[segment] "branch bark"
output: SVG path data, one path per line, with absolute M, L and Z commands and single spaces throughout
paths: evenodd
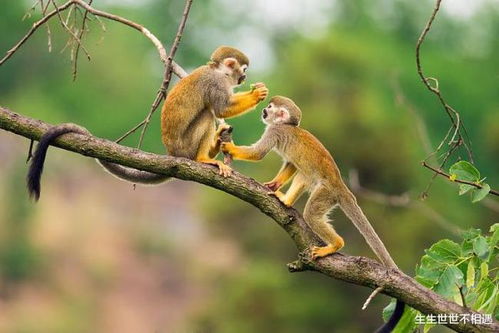
M 448 300 L 419 284 L 412 278 L 400 271 L 387 268 L 372 259 L 338 253 L 316 261 L 311 261 L 308 249 L 313 244 L 317 244 L 318 240 L 297 211 L 282 205 L 279 200 L 268 194 L 268 190 L 258 182 L 235 172 L 231 177 L 225 178 L 219 176 L 215 168 L 186 159 L 154 154 L 122 146 L 105 139 L 75 134 L 67 134 L 56 140 L 55 145 L 61 148 L 87 156 L 121 164 L 130 167 L 171 176 L 179 179 L 197 182 L 220 190 L 235 196 L 253 205 L 280 225 L 289 235 L 300 252 L 299 259 L 287 266 L 291 272 L 308 270 L 319 272 L 330 277 L 354 284 L 371 288 L 383 287 L 382 293 L 399 299 L 425 314 L 470 314 L 474 312 Z M 50 128 L 49 124 L 13 112 L 0 106 L 0 128 L 30 139 L 38 140 L 45 131 Z M 499 332 L 499 322 L 495 321 L 491 324 L 462 323 L 448 326 L 458 332 Z

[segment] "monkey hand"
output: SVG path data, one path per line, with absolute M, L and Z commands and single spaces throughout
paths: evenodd
M 232 155 L 233 150 L 234 152 L 235 144 L 232 142 L 221 142 L 220 147 L 221 152 L 225 154 L 228 154 Z
M 273 180 L 272 181 L 264 183 L 265 186 L 274 192 L 278 190 L 282 185 L 283 184 L 277 181 Z
M 256 99 L 259 102 L 267 98 L 269 91 L 265 84 L 261 82 L 257 82 L 259 83 L 255 83 L 252 87 L 251 93 Z
M 230 125 L 224 122 L 222 123 L 220 123 L 216 131 L 216 134 L 219 135 L 222 131 L 230 129 L 231 127 Z

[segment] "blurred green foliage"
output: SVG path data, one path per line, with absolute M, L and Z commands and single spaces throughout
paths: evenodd
M 48 287 L 47 299 L 58 299 L 61 305 L 36 327 L 16 319 L 30 314 L 30 308 L 17 307 L 19 315 L 0 319 L 0 327 L 16 327 L 18 332 L 109 331 L 109 326 L 96 319 L 99 314 L 112 317 L 99 302 L 121 303 L 107 294 L 123 275 L 149 272 L 153 280 L 163 283 L 144 303 L 132 298 L 145 309 L 159 309 L 152 295 L 166 296 L 168 286 L 188 288 L 202 300 L 183 311 L 179 332 L 292 332 L 323 331 L 356 333 L 372 330 L 380 324 L 380 314 L 386 300 L 379 296 L 366 312 L 359 310 L 369 291 L 311 273 L 288 275 L 284 264 L 297 256 L 287 236 L 252 207 L 224 194 L 193 183 L 184 197 L 195 211 L 186 216 L 165 208 L 164 197 L 150 198 L 151 189 L 125 195 L 125 190 L 103 185 L 110 178 L 90 161 L 65 164 L 68 155 L 48 165 L 43 183 L 48 198 L 58 198 L 56 204 L 30 207 L 23 189 L 25 146 L 15 145 L 15 161 L 0 164 L 2 189 L 0 193 L 1 221 L 0 274 L 7 285 Z M 289 96 L 303 109 L 303 126 L 315 134 L 332 153 L 346 178 L 350 169 L 357 169 L 362 187 L 392 195 L 407 193 L 415 204 L 398 207 L 382 204 L 359 197 L 362 206 L 401 268 L 411 275 L 425 250 L 442 238 L 461 240 L 450 231 L 455 227 L 488 229 L 497 219 L 497 201 L 482 206 L 456 194 L 456 185 L 437 178 L 425 203 L 416 202 L 432 175 L 418 164 L 426 155 L 416 127 L 418 115 L 425 123 L 434 148 L 443 137 L 450 125 L 444 112 L 419 80 L 415 69 L 414 46 L 433 5 L 433 1 L 337 1 L 319 13 L 327 22 L 315 31 L 306 30 L 315 17 L 294 20 L 294 15 L 280 23 L 287 11 L 261 1 L 236 3 L 224 0 L 195 1 L 176 59 L 188 71 L 206 62 L 212 49 L 221 44 L 230 44 L 253 51 L 248 83 L 264 81 L 272 93 Z M 70 121 L 83 125 L 97 136 L 115 139 L 144 118 L 161 82 L 163 69 L 153 46 L 138 32 L 112 22 L 105 22 L 106 32 L 95 19 L 84 42 L 92 57 L 90 62 L 80 53 L 78 80 L 72 82 L 69 50 L 60 53 L 68 37 L 55 19 L 50 23 L 53 51 L 47 53 L 47 34 L 42 27 L 0 70 L 0 104 L 21 113 L 53 123 Z M 447 101 L 460 112 L 474 146 L 475 164 L 492 188 L 499 188 L 499 103 L 497 65 L 499 46 L 499 11 L 492 1 L 487 1 L 470 17 L 455 16 L 443 9 L 421 51 L 426 75 L 439 78 L 439 85 Z M 78 258 L 71 281 L 85 277 L 91 281 L 70 291 L 56 287 L 62 282 L 54 273 L 62 258 L 58 251 L 75 258 L 85 257 L 71 241 L 60 240 L 58 250 L 47 250 L 33 234 L 48 215 L 69 225 L 89 208 L 97 209 L 97 220 L 135 208 L 134 212 L 117 216 L 128 224 L 117 224 L 121 242 L 104 242 L 108 246 L 128 249 L 91 264 Z M 173 38 L 183 5 L 182 1 L 149 0 L 139 3 L 94 1 L 94 6 L 143 23 L 168 46 Z M 222 262 L 233 252 L 240 254 L 228 269 L 199 267 L 186 259 L 182 245 L 191 235 L 191 214 L 202 220 L 210 239 L 230 241 L 237 250 L 209 254 Z M 25 33 L 37 15 L 21 22 L 29 5 L 22 1 L 10 1 L 0 4 L 0 49 L 5 52 Z M 258 139 L 263 130 L 258 110 L 232 121 L 235 142 L 248 145 Z M 341 214 L 335 214 L 335 226 L 346 240 L 345 253 L 371 256 L 361 237 Z M 258 164 L 235 162 L 235 168 L 263 182 L 276 174 L 280 161 L 275 155 Z M 158 112 L 145 138 L 144 150 L 162 153 Z M 160 332 L 173 331 L 148 312 L 135 314 Z M 173 201 L 183 184 L 175 181 L 164 186 L 163 195 Z M 156 225 L 157 219 L 178 222 L 185 227 Z M 12 297 L 0 300 L 6 307 L 14 308 L 15 288 Z M 170 265 L 180 272 L 178 276 L 160 267 Z M 122 196 L 135 202 L 141 196 L 148 198 L 140 203 L 123 202 Z M 79 226 L 74 233 L 86 235 L 92 232 Z M 160 308 L 164 317 L 176 306 Z M 65 218 L 52 212 L 64 206 Z M 299 4 L 289 2 L 290 9 L 300 12 Z M 0 149 L 4 141 L 10 133 L 0 133 Z M 137 135 L 124 143 L 135 147 Z M 138 255 L 145 268 L 131 259 Z M 449 165 L 457 161 L 463 152 L 458 152 Z M 116 269 L 114 262 L 128 262 Z M 122 294 L 133 293 L 124 287 Z M 434 332 L 447 330 L 438 326 Z

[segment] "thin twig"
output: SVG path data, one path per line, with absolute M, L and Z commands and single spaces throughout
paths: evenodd
M 88 60 L 92 59 L 91 58 L 89 53 L 83 45 L 81 45 L 81 41 L 79 38 L 71 28 L 67 25 L 62 16 L 58 7 L 54 0 L 50 0 L 54 7 L 60 22 L 63 27 L 70 35 L 76 43 L 80 45 L 86 56 L 87 56 Z
M 143 139 L 153 114 L 157 109 L 162 101 L 166 98 L 167 91 L 171 80 L 172 74 L 172 62 L 183 34 L 188 16 L 193 0 L 186 0 L 182 18 L 179 24 L 177 32 L 172 45 L 165 65 L 165 69 L 164 78 L 160 88 L 148 114 L 145 119 L 137 148 L 140 149 L 142 145 Z
M 425 161 L 427 161 L 443 148 L 445 141 L 450 147 L 451 154 L 446 154 L 445 158 L 441 164 L 440 168 L 444 167 L 450 156 L 460 145 L 464 146 L 468 154 L 470 161 L 473 162 L 473 154 L 470 146 L 471 142 L 468 137 L 466 129 L 460 117 L 460 114 L 446 102 L 441 93 L 437 78 L 425 77 L 421 63 L 420 49 L 426 37 L 429 32 L 439 10 L 442 0 L 436 0 L 436 3 L 431 15 L 419 37 L 416 46 L 416 60 L 417 72 L 423 83 L 428 90 L 437 96 L 440 103 L 451 120 L 452 126 L 438 146 L 436 150 L 428 155 Z M 427 196 L 427 192 L 431 186 L 436 175 L 435 173 L 423 194 Z M 465 134 L 464 139 L 461 131 Z M 434 82 L 433 86 L 430 82 Z M 450 134 L 450 139 L 448 139 Z
M 79 56 L 80 44 L 76 45 L 75 53 L 75 57 L 73 63 L 73 74 L 72 72 L 73 77 L 73 81 L 75 81 L 77 76 L 78 56 Z M 80 40 L 82 39 L 85 32 L 87 19 L 88 17 L 88 10 L 85 10 L 84 14 L 83 15 L 81 29 L 79 36 Z M 93 1 L 94 0 L 88 0 L 88 4 L 91 5 Z
M 465 296 L 463 292 L 463 288 L 462 286 L 460 287 L 458 286 L 463 307 L 466 308 L 468 308 L 466 303 Z
M 370 295 L 365 302 L 362 307 L 362 311 L 363 310 L 367 309 L 368 306 L 372 300 L 377 294 L 383 290 L 383 287 L 379 286 L 381 287 L 377 287 Z
M 75 4 L 85 9 L 94 15 L 106 18 L 126 25 L 140 32 L 151 41 L 158 51 L 161 61 L 166 64 L 167 62 L 167 57 L 165 48 L 156 36 L 143 26 L 130 20 L 119 16 L 95 9 L 82 0 L 71 0 L 58 7 L 58 11 L 56 10 L 49 13 L 40 20 L 35 22 L 32 27 L 21 40 L 12 47 L 0 61 L 0 66 L 14 54 L 32 35 L 38 28 L 48 21 L 48 20 L 59 12 L 66 10 L 71 5 Z M 184 69 L 173 61 L 172 60 L 173 73 L 180 77 L 183 77 L 187 75 Z
M 483 186 L 482 185 L 477 183 L 464 180 L 456 179 L 453 180 L 450 175 L 443 171 L 443 170 L 435 168 L 431 166 L 424 161 L 423 160 L 422 165 L 423 166 L 431 170 L 432 170 L 435 174 L 443 176 L 449 180 L 457 183 L 469 185 L 482 190 Z M 499 196 L 499 191 L 491 189 L 489 193 L 494 195 Z
M 28 40 L 38 28 L 48 21 L 49 19 L 55 15 L 60 11 L 62 11 L 66 9 L 73 4 L 74 0 L 72 0 L 58 7 L 58 12 L 57 10 L 52 11 L 33 24 L 30 30 L 26 33 L 24 37 L 15 44 L 11 49 L 7 51 L 5 56 L 0 60 L 0 66 L 2 65 Z

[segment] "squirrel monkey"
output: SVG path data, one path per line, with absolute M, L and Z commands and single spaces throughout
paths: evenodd
M 226 176 L 230 175 L 232 169 L 222 162 L 214 159 L 220 148 L 219 134 L 229 126 L 224 124 L 216 128 L 216 119 L 235 117 L 255 108 L 258 103 L 266 98 L 269 91 L 263 83 L 256 83 L 249 92 L 233 93 L 233 89 L 244 82 L 249 64 L 249 58 L 238 49 L 226 46 L 220 46 L 212 54 L 208 64 L 195 69 L 191 74 L 181 79 L 171 90 L 167 96 L 161 112 L 161 124 L 162 140 L 169 154 L 176 157 L 184 157 L 200 162 L 217 166 L 221 175 Z M 61 124 L 54 127 L 42 136 L 33 157 L 28 176 L 28 188 L 30 195 L 37 200 L 40 194 L 40 180 L 43 169 L 43 165 L 47 150 L 51 142 L 61 135 L 68 133 L 89 134 L 87 130 L 73 124 Z M 169 177 L 122 166 L 102 160 L 97 160 L 108 172 L 121 179 L 135 183 L 148 184 L 157 184 L 166 181 Z
M 280 96 L 276 96 L 271 99 L 270 103 L 262 112 L 262 120 L 266 124 L 266 128 L 261 138 L 251 146 L 237 146 L 232 142 L 221 142 L 221 151 L 230 154 L 233 159 L 253 161 L 261 160 L 269 151 L 274 150 L 284 159 L 284 163 L 278 174 L 269 182 L 264 184 L 287 206 L 292 206 L 305 191 L 310 192 L 310 196 L 306 204 L 303 215 L 305 220 L 315 234 L 324 242 L 325 246 L 315 246 L 310 249 L 313 260 L 335 253 L 345 245 L 344 241 L 329 223 L 328 214 L 334 207 L 339 206 L 360 232 L 376 255 L 385 266 L 399 270 L 382 242 L 357 203 L 356 199 L 341 178 L 340 172 L 332 156 L 316 137 L 309 132 L 299 127 L 301 116 L 301 110 L 291 99 Z M 392 317 L 378 332 L 390 332 L 403 314 L 404 302 L 397 301 L 396 309 Z M 292 183 L 285 195 L 279 189 L 293 177 Z

